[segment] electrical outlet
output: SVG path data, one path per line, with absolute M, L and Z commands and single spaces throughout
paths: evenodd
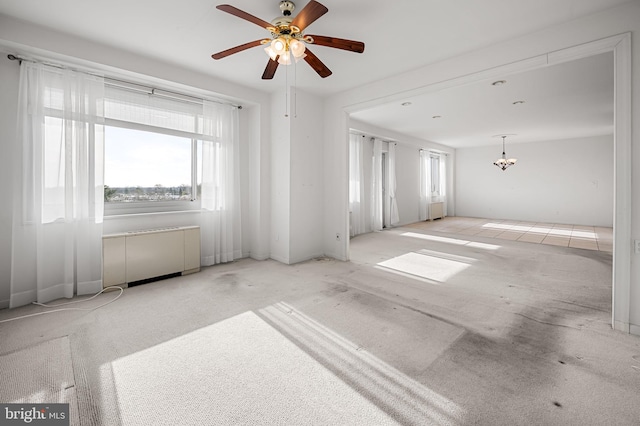
M 340 233 L 336 233 L 336 241 L 341 241 L 341 235 Z

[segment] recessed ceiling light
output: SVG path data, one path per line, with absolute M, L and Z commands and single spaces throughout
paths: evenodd
M 524 104 L 525 102 L 526 101 L 519 100 L 518 101 L 514 101 L 513 104 L 514 105 Z
M 410 102 L 404 102 L 400 105 L 403 106 L 409 106 L 413 104 Z
M 436 119 L 443 118 L 439 115 L 435 115 L 431 117 L 434 119 Z
M 502 85 L 506 83 L 506 80 L 497 80 L 499 81 L 495 81 L 491 84 L 494 86 L 497 86 Z

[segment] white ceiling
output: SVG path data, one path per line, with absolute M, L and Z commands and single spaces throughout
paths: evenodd
M 298 89 L 322 96 L 330 95 L 414 69 L 627 2 L 623 0 L 487 0 L 480 1 L 443 0 L 320 0 L 330 11 L 310 25 L 305 33 L 363 41 L 366 46 L 363 55 L 315 45 L 312 50 L 334 73 L 323 80 L 304 61 L 297 65 L 295 79 Z M 86 0 L 0 0 L 0 13 L 66 33 L 187 68 L 259 90 L 273 92 L 283 89 L 285 70 L 281 65 L 272 82 L 260 79 L 268 58 L 259 46 L 217 61 L 210 58 L 211 54 L 240 44 L 270 36 L 267 31 L 256 25 L 216 9 L 220 0 L 112 0 L 108 1 Z M 610 105 L 599 104 L 582 114 L 580 107 L 603 99 L 603 87 L 610 83 L 598 80 L 596 93 L 588 91 L 589 84 L 599 78 L 591 68 L 581 68 L 577 82 L 572 76 L 569 95 L 579 97 L 566 104 L 559 98 L 566 88 L 546 85 L 555 76 L 552 69 L 535 84 L 522 81 L 527 75 L 508 76 L 508 84 L 500 88 L 473 86 L 451 90 L 440 99 L 432 96 L 412 99 L 414 105 L 399 112 L 396 104 L 386 110 L 379 108 L 357 114 L 360 120 L 374 120 L 377 124 L 422 138 L 463 146 L 498 133 L 532 133 L 551 105 L 568 105 L 563 118 L 572 118 L 569 112 L 577 107 L 572 127 L 592 127 L 590 118 L 598 117 L 596 129 L 581 129 L 584 134 L 603 132 L 604 120 L 594 109 L 610 110 Z M 266 21 L 279 16 L 278 0 L 226 0 L 232 5 Z M 534 119 L 533 124 L 490 126 L 488 117 L 503 117 L 502 122 L 516 123 L 524 110 Z M 497 109 L 499 104 L 515 97 L 527 97 L 518 114 Z M 443 115 L 438 125 L 424 119 L 425 115 Z M 554 135 L 565 135 L 561 125 L 552 123 Z M 309 0 L 297 0 L 297 11 L 301 10 Z M 598 65 L 602 73 L 611 71 L 604 62 Z M 543 99 L 538 89 L 544 89 L 551 98 Z M 419 120 L 407 118 L 418 113 Z M 289 80 L 295 77 L 290 66 Z M 481 107 L 483 114 L 472 112 Z
M 502 76 L 499 80 L 506 83 L 494 86 L 492 81 L 486 81 L 427 94 L 407 97 L 399 101 L 378 106 L 351 114 L 353 118 L 366 123 L 424 140 L 428 140 L 456 148 L 501 144 L 500 135 L 508 135 L 506 143 L 518 143 L 609 135 L 613 133 L 614 69 L 612 52 L 518 74 Z

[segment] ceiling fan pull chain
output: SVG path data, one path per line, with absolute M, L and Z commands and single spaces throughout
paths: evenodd
M 288 75 L 288 67 L 285 67 L 285 113 L 284 117 L 289 117 L 289 109 L 288 102 L 289 94 Z
M 293 103 L 294 101 L 293 110 L 293 114 L 294 118 L 297 118 L 297 61 L 294 61 L 294 74 L 293 95 Z

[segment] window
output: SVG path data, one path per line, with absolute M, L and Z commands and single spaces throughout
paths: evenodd
M 107 126 L 105 130 L 105 190 L 104 197 L 106 203 L 122 203 L 180 201 L 193 201 L 197 199 L 197 193 L 192 190 L 198 186 L 199 181 L 194 182 L 194 175 L 197 179 L 197 161 L 199 157 L 197 153 L 201 142 L 197 140 L 154 132 Z
M 186 210 L 196 210 L 200 208 L 200 191 L 202 180 L 202 152 L 203 104 L 196 102 L 156 95 L 116 85 L 107 85 L 105 104 L 104 165 L 104 189 L 105 215 Z
M 43 199 L 47 207 L 46 220 L 53 221 L 60 217 L 66 207 L 59 199 L 59 193 L 66 184 L 64 171 L 59 164 L 59 159 L 68 154 L 73 161 L 88 153 L 64 152 L 64 136 L 67 131 L 86 133 L 99 132 L 104 138 L 104 156 L 95 170 L 104 180 L 104 214 L 108 215 L 170 211 L 197 210 L 204 206 L 201 199 L 203 180 L 207 191 L 206 207 L 209 211 L 228 208 L 224 189 L 229 171 L 226 161 L 230 151 L 222 148 L 222 144 L 230 142 L 233 134 L 232 115 L 225 106 L 207 103 L 172 96 L 160 95 L 135 85 L 115 83 L 104 86 L 104 124 L 81 114 L 69 122 L 75 123 L 72 129 L 62 124 L 64 92 L 53 88 L 45 92 L 45 163 L 43 168 L 45 181 Z M 203 157 L 207 162 L 207 167 L 203 168 Z M 97 108 L 102 109 L 101 101 Z

